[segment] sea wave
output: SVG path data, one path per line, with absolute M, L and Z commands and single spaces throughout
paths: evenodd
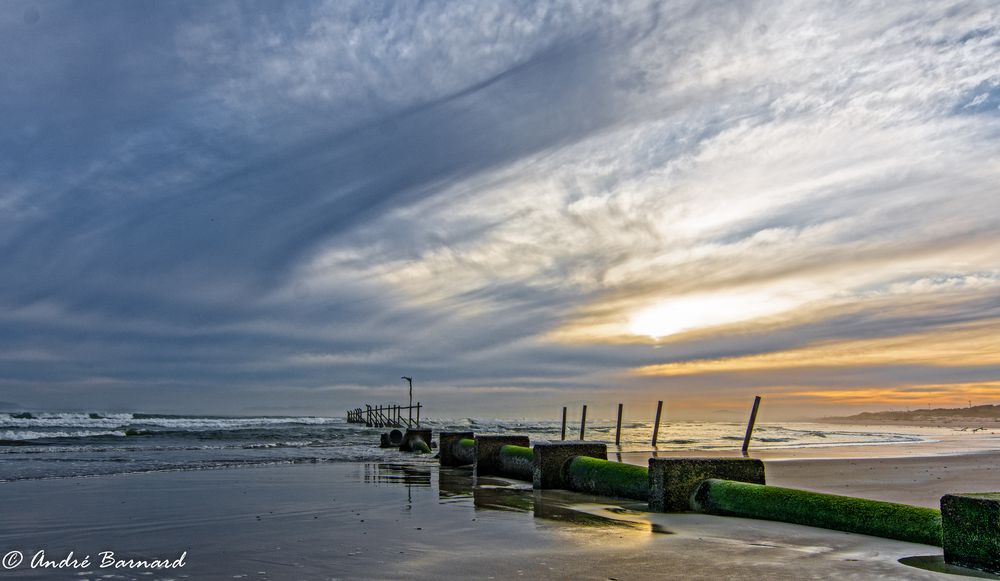
M 379 429 L 348 423 L 342 418 L 306 416 L 262 416 L 236 417 L 130 413 L 80 412 L 58 413 L 0 413 L 0 480 L 80 476 L 140 471 L 197 469 L 293 462 L 381 461 L 404 457 L 402 451 L 378 448 Z M 818 424 L 761 422 L 757 427 L 752 444 L 755 449 L 801 448 L 825 446 L 861 446 L 926 441 L 924 436 L 903 431 L 885 432 Z M 659 428 L 657 450 L 682 450 L 686 451 L 739 449 L 746 426 L 730 422 L 706 422 L 664 421 Z M 422 424 L 436 434 L 445 431 L 472 431 L 478 434 L 524 434 L 534 442 L 560 440 L 562 428 L 560 420 L 511 419 L 464 417 L 423 419 Z M 622 423 L 621 452 L 652 451 L 653 422 L 632 419 Z M 615 441 L 616 419 L 593 419 L 585 426 L 588 441 Z M 576 439 L 579 419 L 569 419 L 566 437 Z
M 87 430 L 71 431 L 45 431 L 5 430 L 0 433 L 0 440 L 13 441 L 21 441 L 47 439 L 93 438 L 94 437 L 125 437 L 125 432 L 112 430 L 108 431 Z
M 0 413 L 0 429 L 7 428 L 86 428 L 125 429 L 129 427 L 151 427 L 190 431 L 231 430 L 255 427 L 302 426 L 319 426 L 342 425 L 346 423 L 343 419 L 337 418 L 306 416 L 296 417 L 277 417 L 271 416 L 249 417 L 193 416 L 132 413 L 31 413 L 29 418 L 20 413 Z

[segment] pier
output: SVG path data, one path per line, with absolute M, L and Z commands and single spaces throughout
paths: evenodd
M 356 408 L 347 412 L 347 421 L 350 423 L 363 424 L 367 427 L 384 428 L 419 428 L 422 405 L 419 401 L 416 405 L 403 406 L 391 404 L 375 405 L 366 404 L 364 408 Z

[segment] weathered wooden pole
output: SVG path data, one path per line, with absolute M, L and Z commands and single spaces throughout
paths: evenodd
M 660 424 L 663 401 L 658 401 L 655 417 L 652 439 L 652 446 L 657 446 L 658 435 Z
M 564 406 L 562 409 L 562 413 L 561 436 L 561 440 L 566 440 L 566 434 L 567 412 L 567 407 Z
M 757 415 L 761 399 L 760 395 L 755 397 L 742 447 L 742 451 L 745 455 L 748 452 Z
M 587 406 L 585 403 L 582 408 L 582 412 L 580 432 L 580 439 L 581 441 L 585 439 L 585 430 L 587 410 Z
M 617 421 L 616 430 L 615 445 L 620 447 L 620 441 L 622 421 L 623 409 L 623 404 L 619 402 L 618 406 Z
M 417 413 L 416 420 L 417 426 L 419 429 L 420 425 L 420 414 L 421 406 L 420 402 L 418 402 L 416 408 L 417 406 Z

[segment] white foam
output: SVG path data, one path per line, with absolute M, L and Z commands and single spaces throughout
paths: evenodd
M 27 431 L 22 430 L 16 431 L 7 430 L 0 433 L 0 440 L 7 440 L 11 441 L 22 440 L 32 440 L 54 438 L 77 438 L 101 436 L 116 436 L 125 437 L 125 431 L 101 431 L 89 430 L 71 431 L 51 431 L 47 432 Z
M 14 418 L 7 414 L 0 414 L 0 428 L 85 428 L 124 429 L 128 427 L 156 427 L 169 430 L 186 431 L 209 431 L 254 428 L 265 428 L 290 424 L 307 425 L 330 425 L 345 424 L 341 418 L 301 417 L 279 418 L 273 417 L 218 418 L 159 417 L 134 419 L 132 414 L 101 414 L 102 417 L 94 419 L 83 413 L 59 413 L 57 414 L 38 414 L 32 418 Z

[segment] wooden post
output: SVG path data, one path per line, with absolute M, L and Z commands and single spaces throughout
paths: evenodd
M 660 424 L 663 401 L 658 401 L 655 417 L 653 433 L 652 438 L 652 446 L 654 447 L 657 445 L 658 435 Z
M 567 408 L 564 406 L 562 409 L 562 413 L 561 436 L 561 440 L 566 440 L 566 434 L 567 412 Z
M 742 451 L 745 455 L 748 451 L 758 411 L 761 399 L 760 395 L 755 397 L 742 448 Z
M 619 402 L 618 406 L 617 421 L 616 430 L 615 445 L 620 447 L 620 441 L 622 421 L 623 409 L 623 404 Z
M 580 439 L 581 441 L 585 439 L 585 430 L 587 410 L 587 406 L 585 403 L 582 408 L 582 412 L 580 432 Z
M 418 429 L 420 426 L 420 414 L 421 406 L 420 402 L 418 402 L 416 407 L 417 409 L 416 422 Z

